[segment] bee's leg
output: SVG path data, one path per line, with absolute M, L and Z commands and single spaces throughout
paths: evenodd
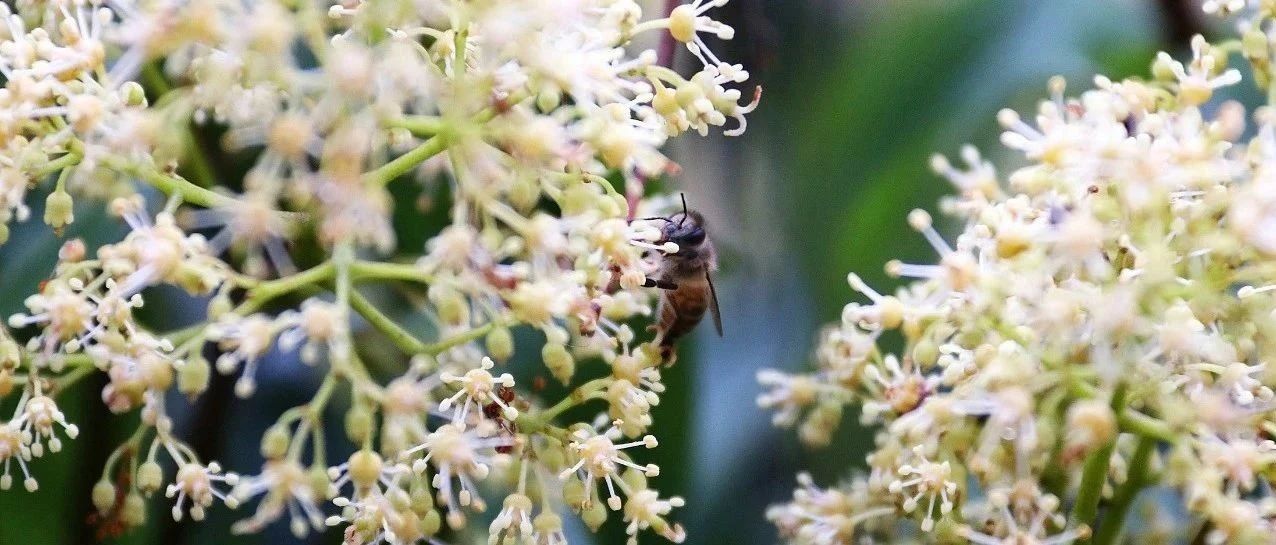
M 660 353 L 663 364 L 665 367 L 672 366 L 677 361 L 677 353 L 675 349 L 672 345 L 660 345 Z
M 667 290 L 673 290 L 677 289 L 677 284 L 673 282 L 665 280 L 658 280 L 650 278 L 647 278 L 642 286 L 643 287 L 655 287 Z

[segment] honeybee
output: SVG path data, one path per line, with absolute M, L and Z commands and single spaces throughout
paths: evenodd
M 667 217 L 644 218 L 648 220 L 663 221 L 661 242 L 673 242 L 679 247 L 676 253 L 662 255 L 656 278 L 649 278 L 644 285 L 662 289 L 657 311 L 656 342 L 660 348 L 662 358 L 668 365 L 675 362 L 674 346 L 677 340 L 692 330 L 703 318 L 707 310 L 711 311 L 716 331 L 722 337 L 723 331 L 716 292 L 712 280 L 712 273 L 717 270 L 716 250 L 706 234 L 704 217 L 698 212 L 688 210 L 684 194 L 682 198 L 683 211 Z

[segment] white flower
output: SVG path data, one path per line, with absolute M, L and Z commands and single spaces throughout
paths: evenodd
M 260 314 L 244 317 L 228 314 L 208 329 L 208 340 L 216 341 L 225 352 L 216 360 L 216 369 L 225 374 L 233 373 L 242 363 L 243 368 L 235 387 L 235 393 L 241 397 L 249 397 L 256 389 L 256 372 L 259 361 L 270 349 L 278 332 L 278 327 L 274 321 Z
M 29 446 L 29 433 L 25 433 L 11 422 L 0 424 L 0 461 L 3 465 L 3 473 L 0 473 L 0 490 L 9 490 L 12 486 L 13 478 L 11 472 L 11 468 L 15 461 L 22 473 L 24 487 L 32 492 L 38 489 L 38 482 L 30 474 L 27 462 L 33 457 Z
M 602 480 L 607 488 L 607 505 L 613 510 L 621 510 L 622 500 L 616 492 L 618 487 L 623 491 L 628 488 L 619 473 L 624 466 L 638 471 L 648 476 L 655 476 L 659 474 L 659 467 L 653 464 L 642 466 L 630 461 L 622 454 L 623 450 L 640 446 L 650 449 L 657 446 L 658 442 L 653 435 L 645 435 L 642 440 L 618 444 L 614 442 L 614 438 L 619 436 L 619 429 L 615 425 L 602 434 L 579 430 L 574 433 L 569 448 L 577 457 L 576 463 L 559 474 L 560 479 L 568 479 L 574 474 L 579 476 L 587 489 L 586 504 L 591 504 L 596 492 L 597 480 Z
M 460 376 L 444 372 L 440 376 L 441 381 L 448 384 L 458 384 L 462 387 L 454 394 L 439 403 L 439 410 L 447 412 L 459 399 L 465 399 L 453 409 L 452 420 L 463 427 L 473 408 L 481 409 L 487 404 L 494 403 L 501 408 L 503 416 L 510 420 L 516 419 L 519 413 L 517 409 L 509 405 L 498 393 L 499 388 L 510 388 L 514 386 L 513 376 L 506 372 L 495 377 L 490 371 L 495 364 L 490 357 L 484 357 L 479 369 L 473 369 Z
M 227 496 L 226 492 L 218 490 L 215 486 L 220 482 L 232 487 L 238 482 L 238 476 L 231 473 L 220 475 L 221 467 L 214 462 L 205 466 L 188 462 L 180 465 L 173 483 L 166 488 L 165 495 L 176 500 L 172 509 L 172 516 L 175 521 L 181 521 L 187 499 L 190 504 L 188 510 L 193 520 L 199 521 L 205 518 L 207 509 L 218 499 L 231 508 L 236 508 L 239 502 L 235 497 Z
M 425 451 L 427 455 L 412 462 L 413 471 L 419 474 L 425 472 L 429 464 L 434 466 L 435 474 L 432 481 L 447 509 L 447 520 L 450 526 L 457 528 L 464 524 L 464 516 L 459 507 L 471 507 L 481 512 L 486 508 L 474 481 L 486 478 L 496 457 L 495 448 L 512 445 L 508 438 L 496 436 L 490 426 L 480 426 L 467 429 L 461 424 L 444 424 L 427 436 L 425 442 L 402 453 L 401 457 L 406 459 L 418 452 Z M 454 493 L 454 486 L 460 491 Z
M 915 512 L 923 499 L 927 502 L 921 514 L 923 518 L 921 525 L 922 531 L 931 531 L 934 527 L 935 519 L 946 515 L 954 508 L 953 497 L 956 493 L 958 484 L 950 479 L 952 472 L 949 462 L 933 462 L 926 457 L 920 445 L 911 450 L 918 463 L 900 465 L 898 469 L 899 477 L 888 485 L 892 493 L 901 495 L 904 499 L 902 505 L 905 512 Z M 936 505 L 940 508 L 937 516 L 933 513 Z
M 1179 82 L 1179 97 L 1191 106 L 1206 102 L 1210 97 L 1214 89 L 1238 83 L 1241 79 L 1241 73 L 1235 69 L 1228 69 L 1215 76 L 1215 58 L 1210 52 L 1210 46 L 1202 36 L 1197 35 L 1192 38 L 1191 44 L 1193 55 L 1192 60 L 1186 67 L 1180 62 L 1174 60 L 1165 52 L 1158 53 L 1157 62 L 1167 65 Z
M 277 461 L 268 461 L 258 476 L 242 476 L 232 490 L 232 497 L 241 503 L 261 494 L 262 499 L 252 517 L 237 522 L 231 527 L 234 533 L 251 533 L 259 531 L 267 525 L 281 517 L 286 510 L 289 515 L 291 532 L 299 538 L 308 535 L 310 529 L 321 530 L 324 526 L 324 517 L 318 501 L 327 491 L 327 480 L 323 489 L 316 489 L 313 479 L 299 463 L 289 460 Z

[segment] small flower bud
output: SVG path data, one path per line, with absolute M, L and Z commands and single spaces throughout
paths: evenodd
M 193 397 L 203 393 L 208 387 L 210 376 L 210 365 L 202 356 L 194 355 L 191 359 L 185 360 L 178 369 L 177 383 L 179 391 L 189 397 Z
M 607 510 L 602 502 L 595 501 L 589 506 L 584 509 L 581 514 L 582 520 L 590 530 L 596 532 L 606 522 L 608 515 Z
M 562 486 L 563 502 L 575 509 L 580 509 L 588 498 L 586 489 L 582 481 L 578 479 L 571 479 Z
M 514 342 L 510 331 L 507 327 L 496 326 L 487 335 L 485 342 L 489 354 L 495 361 L 504 363 L 514 354 Z
M 647 475 L 645 471 L 640 471 L 632 468 L 628 468 L 621 477 L 629 487 L 634 490 L 642 490 L 648 488 Z
M 564 345 L 560 344 L 547 343 L 542 349 L 542 358 L 546 366 L 554 377 L 566 386 L 570 382 L 575 370 L 575 361 Z
M 1117 432 L 1116 416 L 1107 403 L 1096 400 L 1085 400 L 1074 403 L 1069 409 L 1067 415 L 1067 424 L 1068 444 L 1085 452 L 1089 452 L 1111 441 Z
M 4 336 L 4 338 L 0 338 L 0 369 L 14 369 L 20 364 L 21 358 L 21 354 L 19 346 L 17 342 Z
M 207 313 L 209 318 L 214 320 L 224 315 L 231 310 L 233 306 L 227 293 L 220 292 L 212 297 L 208 305 Z
M 690 4 L 684 4 L 677 7 L 670 12 L 669 19 L 669 31 L 672 37 L 680 42 L 689 43 L 695 39 L 696 31 L 696 22 L 697 14 L 695 8 Z
M 372 432 L 373 420 L 373 416 L 370 410 L 365 406 L 361 404 L 354 404 L 347 412 L 344 420 L 345 430 L 348 438 L 353 442 L 360 445 Z
M 542 112 L 549 112 L 557 109 L 561 102 L 561 91 L 557 86 L 551 82 L 547 82 L 541 86 L 536 97 L 536 104 L 538 109 Z
M 146 518 L 146 503 L 142 496 L 135 491 L 126 495 L 121 513 L 121 520 L 126 526 L 135 527 L 145 524 Z
M 351 455 L 349 459 L 349 473 L 351 480 L 359 490 L 367 489 L 375 484 L 380 476 L 383 465 L 382 457 L 373 451 L 360 450 Z
M 122 84 L 119 90 L 119 95 L 125 104 L 132 107 L 140 107 L 148 105 L 144 89 L 141 85 L 136 82 L 130 81 Z
M 442 526 L 442 518 L 437 509 L 432 509 L 420 518 L 420 527 L 422 535 L 426 537 L 430 537 L 438 534 Z
M 74 220 L 74 205 L 72 197 L 65 190 L 56 190 L 47 197 L 44 218 L 45 223 L 54 229 L 59 232 L 67 225 L 71 224 Z
M 267 429 L 262 438 L 260 448 L 262 456 L 267 459 L 280 459 L 285 455 L 291 441 L 291 437 L 287 429 L 283 426 L 276 424 Z
M 162 469 L 158 463 L 153 460 L 148 460 L 139 467 L 137 471 L 136 481 L 139 490 L 146 494 L 150 494 L 161 487 L 163 483 L 163 474 Z
M 309 485 L 316 498 L 330 498 L 332 495 L 332 482 L 326 470 L 321 466 L 315 466 L 308 472 L 308 477 Z
M 1173 67 L 1173 59 L 1167 55 L 1158 55 L 1152 64 L 1151 71 L 1154 79 L 1160 81 L 1174 81 L 1176 78 Z
M 87 250 L 85 244 L 82 239 L 76 238 L 66 241 L 60 248 L 58 254 L 59 261 L 66 263 L 72 263 L 82 261 L 86 255 Z
M 466 323 L 469 319 L 469 308 L 468 303 L 460 293 L 452 289 L 435 285 L 429 288 L 428 297 L 434 304 L 437 310 L 439 318 L 445 323 L 451 325 L 460 325 Z
M 938 347 L 934 341 L 928 338 L 923 338 L 914 345 L 912 352 L 913 359 L 916 365 L 929 366 L 937 361 L 939 354 Z
M 113 483 L 107 480 L 103 479 L 97 482 L 93 487 L 91 495 L 93 504 L 100 514 L 106 515 L 115 505 L 117 490 Z
M 1270 54 L 1270 46 L 1268 38 L 1265 32 L 1257 28 L 1253 28 L 1242 34 L 1242 50 L 1246 58 L 1253 60 L 1264 60 L 1268 58 Z

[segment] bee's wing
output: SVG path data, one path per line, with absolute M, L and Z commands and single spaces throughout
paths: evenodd
M 710 304 L 710 308 L 716 331 L 719 336 L 723 336 L 723 329 L 716 291 L 711 278 L 711 274 L 706 269 L 705 276 L 709 288 Z

